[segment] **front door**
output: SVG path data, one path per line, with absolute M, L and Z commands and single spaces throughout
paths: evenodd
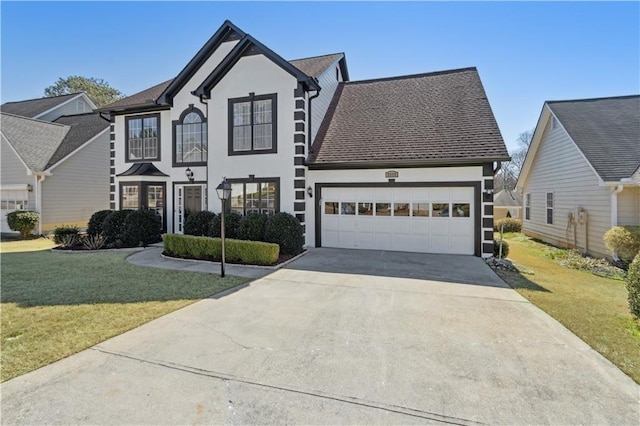
M 205 207 L 204 198 L 204 185 L 176 185 L 175 190 L 176 208 L 174 232 L 180 234 L 184 233 L 184 224 L 189 215 L 195 213 L 202 211 Z

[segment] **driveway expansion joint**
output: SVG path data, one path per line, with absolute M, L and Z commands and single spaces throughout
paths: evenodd
M 325 399 L 348 404 L 424 419 L 440 423 L 464 426 L 485 425 L 484 423 L 467 419 L 439 414 L 412 408 L 366 400 L 358 397 L 335 395 L 317 390 L 310 391 L 277 385 L 273 385 L 229 374 L 184 365 L 160 360 L 152 360 L 138 357 L 119 351 L 109 350 L 97 345 L 89 349 L 105 354 L 183 372 L 220 380 L 224 382 L 233 382 L 270 389 Z

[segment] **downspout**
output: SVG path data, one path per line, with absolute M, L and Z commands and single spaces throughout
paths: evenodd
M 611 195 L 611 227 L 617 226 L 618 222 L 617 217 L 618 208 L 617 207 L 617 196 L 624 188 L 621 183 L 613 188 Z
M 43 234 L 42 226 L 43 222 L 42 196 L 42 183 L 46 177 L 44 174 L 35 174 L 36 186 L 36 211 L 39 211 L 40 217 L 38 223 L 38 234 L 41 235 Z
M 205 176 L 206 186 L 206 203 L 205 210 L 209 210 L 209 171 L 209 147 L 208 143 L 209 137 L 208 139 L 209 131 L 210 127 L 208 121 L 208 102 L 204 102 L 204 96 L 200 94 L 199 98 L 200 102 L 205 105 L 206 116 L 207 124 L 207 161 L 205 166 L 206 178 Z M 175 199 L 174 202 L 175 205 Z
M 318 88 L 318 89 L 314 95 L 309 97 L 308 100 L 308 152 L 310 152 L 312 144 L 312 103 L 311 101 L 316 98 L 320 95 L 320 88 Z

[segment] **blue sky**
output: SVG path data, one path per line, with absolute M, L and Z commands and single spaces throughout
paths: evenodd
M 109 2 L 30 3 L 2 1 L 0 5 L 1 19 L 1 101 L 6 102 L 43 96 L 44 89 L 61 77 L 80 75 L 105 79 L 112 86 L 129 95 L 174 77 L 225 20 L 229 19 L 286 59 L 292 59 L 342 51 L 346 53 L 351 80 L 356 80 L 427 72 L 471 66 L 477 67 L 508 148 L 514 147 L 519 133 L 534 127 L 544 101 L 635 94 L 640 93 L 640 4 L 636 2 L 617 3 L 575 2 L 564 3 L 414 2 L 407 3 L 333 2 L 228 3 L 216 2 Z

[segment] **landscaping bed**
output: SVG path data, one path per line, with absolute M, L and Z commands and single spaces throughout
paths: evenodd
M 634 380 L 640 384 L 640 329 L 629 311 L 627 292 L 624 281 L 597 275 L 588 270 L 572 269 L 570 263 L 583 263 L 575 259 L 575 254 L 534 241 L 521 234 L 504 234 L 510 246 L 509 258 L 518 270 L 495 268 L 496 273 L 508 284 L 518 292 L 558 321 L 617 366 Z M 600 272 L 600 262 L 595 262 L 587 259 L 583 262 L 588 265 L 595 263 L 598 267 L 595 272 Z M 574 262 L 564 263 L 560 260 L 574 258 Z

